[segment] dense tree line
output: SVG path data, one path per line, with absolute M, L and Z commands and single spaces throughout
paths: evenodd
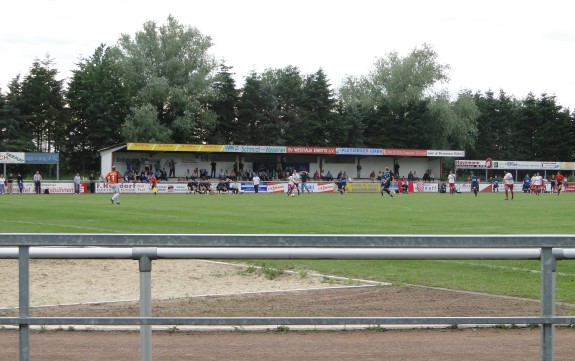
M 200 33 L 196 28 L 182 25 L 171 16 L 163 26 L 149 21 L 134 36 L 122 35 L 115 46 L 99 45 L 90 57 L 80 59 L 67 84 L 60 80 L 52 58 L 35 59 L 27 76 L 14 78 L 0 96 L 0 151 L 60 152 L 63 170 L 69 172 L 99 169 L 99 149 L 126 142 L 298 145 L 422 149 L 464 149 L 468 159 L 574 161 L 574 143 L 570 141 L 575 134 L 574 115 L 559 105 L 553 96 L 528 94 L 525 99 L 516 99 L 501 93 L 463 91 L 454 98 L 440 88 L 449 78 L 449 65 L 438 64 L 436 52 L 426 43 L 403 58 L 393 52 L 377 60 L 365 76 L 345 78 L 338 89 L 334 89 L 322 68 L 311 74 L 304 74 L 295 66 L 249 73 L 241 87 L 236 86 L 232 66 L 217 62 L 209 53 L 212 43 L 211 38 Z

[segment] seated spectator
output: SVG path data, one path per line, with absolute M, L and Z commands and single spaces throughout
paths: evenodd
M 164 170 L 166 169 L 162 169 L 162 171 L 160 173 L 160 177 L 159 179 L 161 180 L 168 181 L 168 175 L 166 171 Z
M 403 178 L 402 187 L 402 193 L 404 194 L 408 194 L 408 182 L 404 179 Z
M 411 170 L 408 174 L 408 181 L 414 181 L 414 176 Z
M 231 193 L 234 194 L 238 194 L 239 192 L 239 184 L 236 182 L 230 182 L 229 187 L 229 191 L 233 192 Z
M 216 188 L 217 192 L 220 193 L 224 192 L 224 193 L 228 192 L 228 188 L 225 181 L 224 180 L 220 180 L 217 185 Z
M 199 185 L 197 181 L 191 181 L 187 183 L 188 191 L 190 193 L 194 193 L 198 192 Z
M 328 171 L 325 177 L 324 178 L 325 181 L 333 181 L 333 177 L 330 171 L 328 169 Z
M 430 181 L 430 177 L 428 172 L 426 172 L 423 177 L 423 181 L 426 182 Z
M 446 193 L 447 186 L 446 186 L 445 182 L 442 182 L 438 188 L 438 192 L 441 193 Z
M 313 178 L 315 181 L 319 181 L 320 177 L 318 170 L 316 170 L 313 176 Z
M 374 182 L 376 178 L 376 174 L 374 169 L 370 174 L 370 179 L 373 183 Z

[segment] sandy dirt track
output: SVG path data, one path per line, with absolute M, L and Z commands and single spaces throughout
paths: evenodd
M 540 314 L 538 301 L 417 287 L 382 286 L 337 288 L 337 283 L 327 282 L 321 277 L 298 274 L 268 280 L 260 274 L 248 272 L 233 265 L 201 261 L 184 260 L 180 261 L 153 261 L 153 316 L 357 316 L 522 316 Z M 267 332 L 246 332 L 240 328 L 229 332 L 188 332 L 183 329 L 172 332 L 167 328 L 154 332 L 153 341 L 154 360 L 342 360 L 440 360 L 444 361 L 477 360 L 539 360 L 539 328 L 515 328 L 422 330 L 296 331 L 295 327 L 283 334 L 273 327 Z M 48 307 L 32 307 L 31 316 L 138 316 L 139 278 L 138 263 L 134 261 L 66 261 L 31 260 L 31 293 L 33 305 L 53 305 Z M 44 332 L 40 328 L 32 331 L 30 352 L 31 360 L 56 361 L 139 360 L 139 334 L 135 332 L 84 332 L 61 330 Z M 0 317 L 17 315 L 17 261 L 0 259 Z M 573 360 L 575 353 L 575 328 L 560 328 L 556 330 L 555 361 Z M 0 360 L 18 360 L 18 332 L 3 329 L 0 333 Z M 573 315 L 575 310 L 572 305 L 557 305 L 557 315 Z

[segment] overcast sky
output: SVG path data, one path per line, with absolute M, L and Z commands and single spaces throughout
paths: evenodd
M 35 58 L 45 58 L 46 54 L 55 59 L 60 78 L 67 78 L 80 57 L 90 57 L 100 43 L 114 45 L 122 33 L 132 35 L 142 29 L 144 22 L 152 20 L 161 26 L 172 13 L 181 24 L 195 27 L 213 39 L 212 55 L 232 66 L 239 86 L 252 69 L 259 73 L 269 68 L 282 68 L 290 65 L 297 66 L 303 74 L 315 73 L 321 67 L 336 88 L 346 75 L 367 75 L 376 58 L 386 57 L 389 52 L 397 52 L 403 57 L 426 42 L 438 53 L 438 62 L 451 65 L 449 82 L 446 86 L 454 96 L 462 89 L 484 92 L 492 89 L 497 95 L 500 89 L 519 99 L 525 98 L 528 93 L 556 95 L 559 105 L 575 110 L 575 2 L 568 0 L 485 0 L 481 1 L 441 0 L 386 1 L 348 0 L 220 0 L 216 1 L 170 0 L 106 0 L 92 1 L 70 0 L 9 0 L 2 3 L 0 14 L 0 87 L 4 93 L 8 82 L 18 74 L 25 76 Z

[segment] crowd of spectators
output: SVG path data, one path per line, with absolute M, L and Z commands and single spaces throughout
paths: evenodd
M 144 182 L 149 183 L 153 175 L 157 180 L 168 181 L 168 175 L 165 169 L 157 169 L 156 171 L 152 171 L 149 167 L 145 167 L 145 169 L 138 173 L 138 172 L 128 168 L 123 176 L 124 182 Z

